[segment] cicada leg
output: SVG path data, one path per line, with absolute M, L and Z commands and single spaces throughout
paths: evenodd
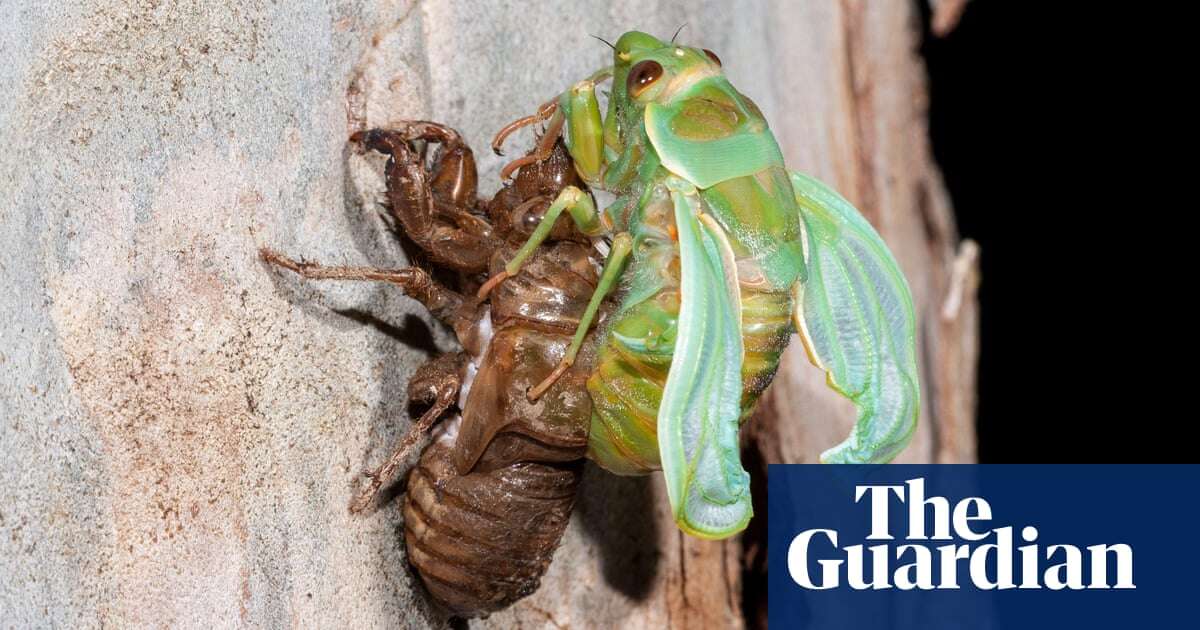
M 547 378 L 526 393 L 530 401 L 535 401 L 544 393 L 572 366 L 601 305 L 604 299 L 617 286 L 632 249 L 632 236 L 624 231 L 614 237 L 610 251 L 603 268 L 601 277 L 577 328 L 571 344 L 560 363 Z
M 505 139 L 513 132 L 526 126 L 549 119 L 549 123 L 545 131 L 539 139 L 533 151 L 526 155 L 510 162 L 503 167 L 500 174 L 502 179 L 508 179 L 521 167 L 546 160 L 550 155 L 557 140 L 562 134 L 565 121 L 564 115 L 558 109 L 558 101 L 551 101 L 541 106 L 537 113 L 522 118 L 508 124 L 497 133 L 492 142 L 492 149 L 498 155 L 502 155 L 501 148 Z
M 349 140 L 391 157 L 386 164 L 387 192 L 393 216 L 412 240 L 430 255 L 433 262 L 466 273 L 478 273 L 486 270 L 496 244 L 490 223 L 471 211 L 477 206 L 477 175 L 473 154 L 456 130 L 435 123 L 412 120 L 395 129 L 374 129 L 353 134 Z M 411 143 L 418 140 L 439 143 L 441 147 L 431 166 L 427 166 L 422 153 L 417 151 Z
M 422 303 L 435 317 L 457 329 L 460 323 L 472 323 L 458 321 L 465 316 L 460 309 L 464 300 L 463 296 L 439 284 L 425 271 L 416 267 L 393 269 L 383 269 L 361 266 L 329 266 L 303 261 L 297 261 L 268 248 L 261 248 L 260 257 L 267 263 L 290 270 L 307 279 L 319 280 L 381 281 L 399 286 L 405 294 Z
M 502 147 L 507 137 L 517 130 L 530 125 L 547 120 L 557 111 L 558 105 L 557 100 L 552 100 L 539 106 L 538 111 L 534 114 L 522 117 L 504 126 L 494 137 L 491 144 L 491 148 L 496 155 L 501 156 L 503 155 Z
M 550 155 L 557 140 L 561 135 L 565 120 L 561 113 L 556 113 L 551 119 L 546 131 L 540 138 L 533 151 L 525 156 L 511 161 L 501 169 L 500 175 L 502 179 L 508 179 L 521 167 L 546 160 Z
M 599 183 L 603 171 L 604 139 L 603 122 L 595 92 L 596 84 L 611 77 L 613 71 L 610 66 L 573 85 L 556 100 L 542 105 L 534 115 L 524 117 L 503 127 L 493 140 L 492 148 L 498 155 L 504 139 L 517 129 L 549 119 L 547 130 L 532 153 L 509 163 L 501 170 L 501 177 L 506 179 L 522 166 L 547 159 L 557 138 L 563 134 L 564 126 L 567 132 L 566 142 L 577 172 L 589 186 Z
M 465 353 L 444 354 L 418 368 L 408 384 L 409 401 L 428 402 L 432 405 L 412 426 L 393 451 L 386 462 L 375 470 L 365 473 L 371 484 L 350 504 L 351 513 L 358 513 L 372 504 L 386 480 L 390 479 L 404 462 L 418 441 L 455 402 L 462 385 L 464 364 L 467 360 Z
M 539 224 L 529 238 L 505 266 L 504 270 L 488 279 L 479 289 L 476 296 L 478 300 L 483 300 L 493 288 L 505 279 L 516 274 L 523 264 L 550 235 L 557 220 L 564 210 L 568 211 L 579 229 L 586 235 L 600 235 L 604 230 L 595 206 L 589 194 L 574 186 L 566 186 L 547 209 Z
M 578 172 L 582 179 L 590 185 L 595 185 L 600 182 L 604 164 L 603 153 L 604 147 L 603 124 L 595 91 L 596 79 L 588 79 L 577 83 L 562 95 L 560 108 L 567 121 L 567 146 Z

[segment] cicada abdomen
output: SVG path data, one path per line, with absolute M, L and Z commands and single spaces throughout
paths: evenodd
M 456 273 L 452 287 L 418 267 L 389 270 L 355 267 L 334 267 L 298 262 L 264 248 L 263 259 L 314 279 L 377 280 L 397 284 L 455 330 L 464 351 L 440 356 L 418 369 L 409 384 L 409 400 L 431 404 L 387 463 L 372 474 L 371 488 L 350 508 L 355 511 L 371 504 L 382 483 L 406 463 L 408 448 L 440 419 L 439 431 L 409 475 L 403 504 L 406 550 L 411 564 L 433 598 L 451 613 L 466 617 L 487 615 L 535 591 L 569 522 L 587 448 L 592 405 L 584 384 L 592 361 L 590 350 L 534 403 L 526 393 L 559 366 L 598 284 L 599 255 L 589 239 L 564 218 L 552 225 L 545 245 L 530 253 L 523 268 L 480 292 L 481 279 L 498 275 L 539 223 L 551 202 L 567 185 L 583 186 L 562 143 L 551 137 L 523 159 L 519 173 L 488 202 L 476 199 L 474 155 L 454 130 L 429 122 L 410 122 L 391 130 L 370 130 L 351 137 L 363 147 L 389 155 L 386 170 L 390 209 L 397 226 L 442 270 Z M 440 145 L 430 164 L 426 161 L 427 144 Z
M 568 524 L 580 475 L 579 461 L 557 465 L 522 460 L 492 467 L 485 457 L 482 467 L 460 476 L 452 462 L 452 445 L 437 441 L 425 449 L 417 466 L 410 473 L 404 504 L 405 543 L 409 559 L 432 596 L 452 613 L 469 617 L 498 610 L 535 591 Z

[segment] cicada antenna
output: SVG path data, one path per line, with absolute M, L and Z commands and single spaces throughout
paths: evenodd
M 679 33 L 689 24 L 685 22 L 679 26 L 673 35 L 670 41 L 671 44 L 674 44 L 676 39 Z
M 605 44 L 613 50 L 615 51 L 616 49 L 615 45 L 608 41 L 594 34 L 589 37 L 591 37 L 600 41 Z

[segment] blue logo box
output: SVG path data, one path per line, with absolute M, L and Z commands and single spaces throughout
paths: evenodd
M 768 476 L 768 609 L 771 628 L 934 630 L 944 629 L 1200 627 L 1200 549 L 1197 545 L 1200 507 L 1200 465 L 770 465 Z

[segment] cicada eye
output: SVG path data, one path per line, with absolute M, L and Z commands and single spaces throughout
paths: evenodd
M 540 223 L 544 215 L 542 212 L 527 212 L 520 218 L 522 231 L 532 233 Z
M 651 60 L 645 60 L 638 63 L 631 69 L 627 79 L 626 89 L 630 96 L 637 97 L 646 89 L 661 77 L 663 73 L 663 67 L 657 61 Z
M 722 67 L 722 63 L 719 57 L 712 51 L 708 49 L 703 49 L 703 52 L 707 55 L 709 59 L 717 65 Z

